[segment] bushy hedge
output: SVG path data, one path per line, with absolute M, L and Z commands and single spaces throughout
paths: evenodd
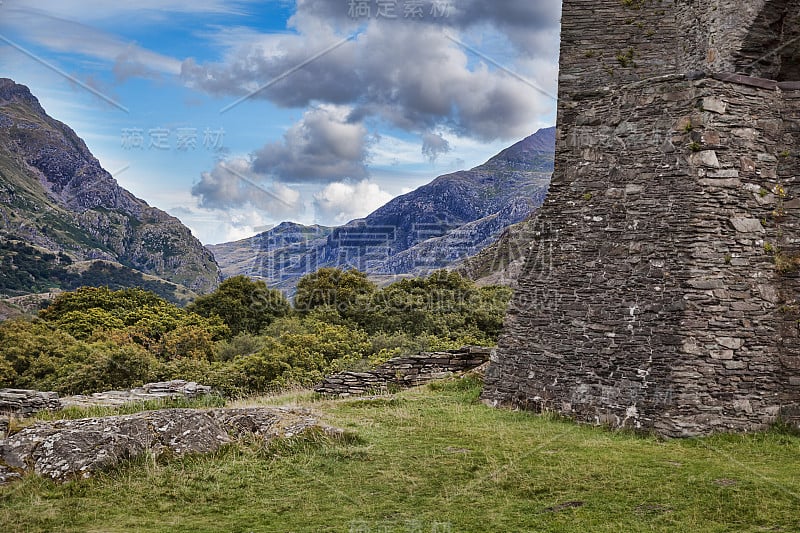
M 134 387 L 149 381 L 184 378 L 208 384 L 229 395 L 244 395 L 297 384 L 310 385 L 330 373 L 351 368 L 365 368 L 404 353 L 455 348 L 468 344 L 494 344 L 499 333 L 511 290 L 501 287 L 479 288 L 456 273 L 438 272 L 425 279 L 404 280 L 380 289 L 360 273 L 326 268 L 299 281 L 294 309 L 282 294 L 244 276 L 227 279 L 217 290 L 182 309 L 149 292 L 138 289 L 83 288 L 60 295 L 33 320 L 17 319 L 0 323 L 0 386 L 55 390 L 65 395 Z

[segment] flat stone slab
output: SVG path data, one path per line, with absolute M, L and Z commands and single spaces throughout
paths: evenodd
M 172 409 L 143 412 L 129 415 L 36 423 L 0 441 L 0 483 L 8 482 L 29 471 L 60 481 L 76 478 L 88 478 L 95 472 L 109 469 L 123 462 L 146 454 L 176 456 L 211 453 L 243 436 L 253 435 L 268 441 L 302 434 L 310 430 L 318 429 L 331 436 L 341 435 L 342 431 L 322 424 L 310 410 L 296 408 L 262 408 L 230 409 Z
M 730 221 L 734 228 L 741 233 L 764 233 L 765 230 L 760 221 L 754 218 L 740 217 L 734 217 L 730 219 Z

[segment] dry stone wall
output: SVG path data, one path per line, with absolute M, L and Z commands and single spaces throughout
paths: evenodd
M 75 406 L 80 407 L 99 406 L 116 407 L 129 403 L 159 400 L 194 399 L 212 394 L 212 388 L 198 383 L 182 380 L 173 380 L 164 382 L 149 383 L 133 389 L 121 391 L 109 391 L 97 393 L 64 397 L 60 402 L 65 406 Z
M 11 414 L 19 416 L 28 416 L 37 412 L 47 410 L 59 410 L 62 406 L 61 402 L 57 393 L 53 392 L 42 392 L 33 390 L 19 389 L 9 389 L 0 389 L 0 419 L 5 414 Z
M 539 214 L 539 233 L 522 272 L 496 357 L 486 373 L 486 402 L 558 411 L 582 421 L 653 430 L 668 436 L 692 436 L 717 431 L 761 429 L 781 415 L 791 417 L 800 401 L 800 350 L 797 326 L 800 253 L 800 189 L 796 180 L 800 169 L 800 84 L 792 80 L 767 80 L 733 72 L 750 25 L 767 7 L 768 2 L 710 2 L 701 7 L 689 2 L 564 0 L 556 169 L 549 195 Z
M 378 392 L 394 388 L 406 388 L 425 384 L 431 381 L 474 369 L 488 361 L 493 349 L 484 347 L 466 347 L 461 349 L 442 352 L 423 352 L 418 354 L 394 358 L 370 372 L 344 372 L 330 376 L 314 389 L 318 393 L 334 395 L 342 397 Z

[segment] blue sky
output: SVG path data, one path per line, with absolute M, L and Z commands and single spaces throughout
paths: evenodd
M 146 0 L 111 2 L 104 0 L 36 0 L 6 0 L 0 3 L 0 75 L 29 86 L 50 115 L 72 126 L 119 184 L 150 203 L 180 218 L 207 245 L 247 237 L 285 220 L 334 226 L 365 215 L 393 197 L 409 191 L 444 173 L 476 166 L 519 139 L 554 123 L 560 1 L 408 0 Z

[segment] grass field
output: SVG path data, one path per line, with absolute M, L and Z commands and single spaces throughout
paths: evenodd
M 525 532 L 548 531 L 601 532 L 656 531 L 683 532 L 728 531 L 800 531 L 800 438 L 782 432 L 668 441 L 582 426 L 534 414 L 490 409 L 476 402 L 481 384 L 468 379 L 417 389 L 375 400 L 318 400 L 310 392 L 250 401 L 246 405 L 296 403 L 317 409 L 327 422 L 347 430 L 352 437 L 335 442 L 314 436 L 266 447 L 255 444 L 231 446 L 214 455 L 165 461 L 141 460 L 95 479 L 58 485 L 32 476 L 0 491 L 0 531 L 69 531 L 92 532 L 142 531 L 319 532 Z

